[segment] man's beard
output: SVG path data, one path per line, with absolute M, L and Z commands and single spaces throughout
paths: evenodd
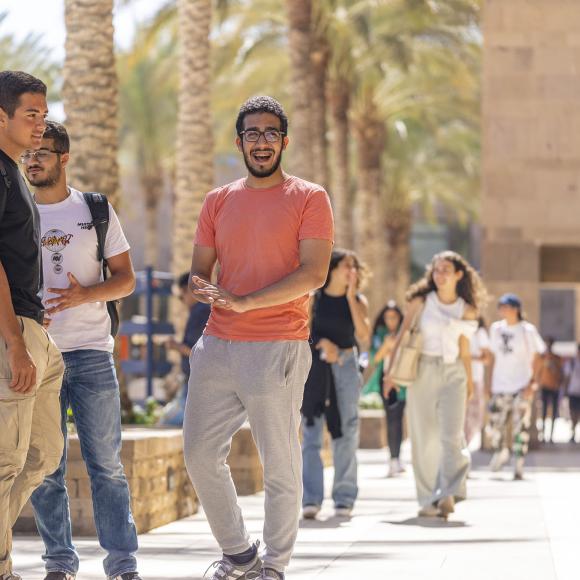
M 50 171 L 44 179 L 36 181 L 34 181 L 29 178 L 28 179 L 32 186 L 39 189 L 47 188 L 52 187 L 57 184 L 60 178 L 61 172 L 61 167 L 57 164 L 54 169 Z
M 277 158 L 271 168 L 262 170 L 257 169 L 251 165 L 249 158 L 250 157 L 244 150 L 243 155 L 244 161 L 247 168 L 251 175 L 257 178 L 264 178 L 269 177 L 275 173 L 278 169 L 280 165 L 282 158 L 282 149 Z

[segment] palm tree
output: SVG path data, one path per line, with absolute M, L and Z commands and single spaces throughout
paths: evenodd
M 470 0 L 452 0 L 445 8 L 423 0 L 393 0 L 392 2 L 372 5 L 362 2 L 347 2 L 353 27 L 357 70 L 353 113 L 359 164 L 359 175 L 356 201 L 357 247 L 375 272 L 374 287 L 378 288 L 378 295 L 401 297 L 409 277 L 409 246 L 412 204 L 420 195 L 431 196 L 431 192 L 419 187 L 407 191 L 401 184 L 414 181 L 402 172 L 420 173 L 416 164 L 421 157 L 417 152 L 413 155 L 393 147 L 394 128 L 405 119 L 414 118 L 424 130 L 418 132 L 420 151 L 425 153 L 427 145 L 434 142 L 432 135 L 439 122 L 457 120 L 461 115 L 455 92 L 448 90 L 453 84 L 452 75 L 442 76 L 431 71 L 451 70 L 465 55 L 464 47 L 473 43 L 478 2 Z M 430 176 L 437 172 L 435 164 L 429 164 Z M 436 146 L 430 153 L 438 157 L 439 151 Z M 383 153 L 377 154 L 377 149 L 382 147 Z M 375 215 L 382 216 L 377 224 Z
M 49 51 L 43 46 L 42 39 L 39 35 L 29 34 L 22 39 L 16 40 L 12 34 L 3 30 L 8 12 L 0 12 L 0 70 L 24 70 L 43 80 L 48 87 L 48 100 L 57 100 L 59 89 L 58 77 L 59 67 L 52 59 Z
M 113 15 L 113 0 L 65 0 L 66 52 L 63 74 L 64 78 L 62 94 L 66 118 L 66 123 L 73 145 L 71 160 L 68 171 L 72 185 L 84 191 L 98 191 L 106 194 L 114 205 L 118 201 L 119 173 L 117 160 L 118 146 L 118 82 L 115 65 Z
M 178 76 L 173 62 L 177 55 L 177 19 L 166 19 L 168 9 L 163 9 L 156 17 L 152 23 L 139 29 L 136 34 L 133 46 L 127 51 L 119 55 L 118 62 L 120 82 L 121 129 L 121 157 L 130 167 L 131 173 L 139 178 L 146 211 L 145 246 L 145 263 L 158 267 L 159 237 L 157 207 L 172 179 L 175 164 L 174 149 L 176 128 Z
M 313 129 L 310 98 L 312 93 L 312 64 L 311 60 L 312 44 L 312 0 L 286 0 L 286 6 L 289 29 L 288 34 L 289 51 L 291 66 L 291 78 L 290 85 L 293 107 L 292 128 L 294 156 L 296 171 L 300 176 L 312 182 L 315 178 L 315 174 L 313 161 L 312 138 Z
M 331 22 L 331 12 L 323 2 L 319 2 L 314 5 L 312 16 L 311 49 L 310 59 L 311 69 L 311 82 L 310 105 L 311 123 L 310 138 L 312 145 L 313 177 L 315 182 L 329 190 L 329 177 L 327 127 L 327 100 L 326 96 L 327 88 L 328 67 L 331 55 L 331 45 L 329 41 L 329 29 Z
M 177 132 L 176 177 L 173 238 L 173 271 L 176 275 L 189 270 L 195 229 L 205 195 L 214 185 L 212 119 L 210 106 L 211 86 L 210 63 L 210 43 L 209 38 L 212 19 L 212 0 L 178 0 L 178 13 L 180 52 L 179 57 L 179 86 Z
M 374 96 L 374 86 L 370 84 L 361 88 L 354 111 L 354 130 L 357 153 L 357 170 L 358 174 L 354 220 L 355 226 L 355 246 L 362 259 L 368 264 L 374 279 L 368 294 L 371 311 L 378 309 L 383 301 L 385 262 L 385 240 L 381 225 L 381 198 L 383 190 L 383 153 L 386 146 L 387 131 L 384 119 L 381 115 Z

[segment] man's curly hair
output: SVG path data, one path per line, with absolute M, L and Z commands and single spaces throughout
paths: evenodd
M 243 123 L 244 119 L 247 115 L 259 113 L 270 113 L 279 118 L 281 124 L 280 131 L 286 135 L 288 131 L 288 119 L 284 110 L 280 103 L 270 96 L 257 96 L 249 99 L 243 104 L 239 111 L 236 123 L 236 132 L 239 136 L 244 129 Z

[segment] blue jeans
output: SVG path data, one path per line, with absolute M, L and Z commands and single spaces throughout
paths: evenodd
M 163 412 L 156 425 L 165 426 L 182 427 L 183 425 L 188 388 L 188 383 L 186 381 L 174 398 L 164 407 Z
M 123 573 L 136 571 L 137 534 L 130 507 L 130 492 L 120 459 L 121 437 L 120 395 L 112 355 L 106 351 L 88 350 L 79 350 L 63 353 L 65 372 L 61 392 L 62 430 L 66 440 L 66 413 L 69 406 L 72 410 L 79 437 L 82 455 L 85 461 L 91 484 L 94 518 L 100 545 L 108 554 L 104 561 L 104 569 L 107 576 L 112 577 Z M 76 574 L 79 567 L 79 558 L 72 541 L 72 535 L 68 496 L 65 484 L 66 446 L 58 469 L 44 481 L 31 497 L 38 529 L 46 547 L 44 558 L 47 571 L 59 571 Z
M 358 407 L 359 395 L 362 384 L 362 378 L 359 372 L 357 358 L 352 353 L 344 361 L 342 365 L 336 363 L 332 364 L 332 368 L 341 420 L 342 437 L 332 440 L 333 461 L 335 470 L 332 496 L 335 506 L 352 507 L 358 494 L 357 475 L 358 468 L 356 454 L 359 442 L 359 424 Z M 303 437 L 302 449 L 303 465 L 303 481 L 304 489 L 302 505 L 321 505 L 324 497 L 324 469 L 320 454 L 323 440 L 323 430 L 324 416 L 315 418 L 313 426 L 307 426 L 305 420 L 302 421 Z

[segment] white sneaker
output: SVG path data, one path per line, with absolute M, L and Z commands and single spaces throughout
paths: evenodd
M 508 448 L 504 448 L 500 451 L 496 452 L 493 456 L 489 466 L 492 472 L 497 472 L 501 470 L 503 466 L 507 464 L 509 461 L 510 456 L 510 452 Z
M 396 461 L 397 471 L 397 473 L 401 474 L 406 472 L 406 469 L 400 458 L 398 458 L 394 461 Z
M 522 480 L 524 479 L 523 474 L 524 463 L 525 461 L 524 457 L 518 457 L 516 460 L 515 470 L 514 475 L 514 480 Z
M 337 517 L 341 517 L 346 518 L 351 516 L 353 508 L 352 507 L 342 506 L 336 506 L 335 509 L 335 516 Z
M 304 519 L 315 519 L 318 514 L 321 510 L 321 506 L 315 505 L 308 505 L 304 506 L 302 511 L 302 515 Z
M 387 474 L 387 478 L 392 478 L 396 476 L 400 472 L 399 469 L 398 460 L 396 459 L 390 459 Z

